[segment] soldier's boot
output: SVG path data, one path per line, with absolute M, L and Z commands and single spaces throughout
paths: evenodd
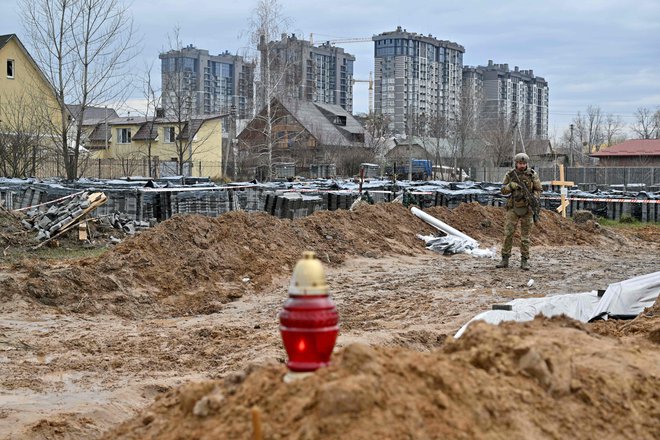
M 507 268 L 509 265 L 509 260 L 510 256 L 506 255 L 502 255 L 501 261 L 496 265 L 496 268 Z
M 522 257 L 521 260 L 521 269 L 525 270 L 526 271 L 530 270 L 529 262 L 528 261 L 528 257 Z

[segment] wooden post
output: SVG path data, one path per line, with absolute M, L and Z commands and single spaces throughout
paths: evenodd
M 566 218 L 566 209 L 569 204 L 566 199 L 567 193 L 567 188 L 574 186 L 574 182 L 570 181 L 565 181 L 564 174 L 564 165 L 560 163 L 559 167 L 560 179 L 552 181 L 551 184 L 554 186 L 560 186 L 561 200 L 560 205 L 557 209 L 557 212 L 561 212 L 563 218 Z
M 87 223 L 88 222 L 84 221 L 78 224 L 79 240 L 82 241 L 87 240 L 88 238 L 87 225 Z

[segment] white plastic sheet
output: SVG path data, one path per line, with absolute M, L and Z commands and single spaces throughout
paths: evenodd
M 590 318 L 594 318 L 599 316 L 616 315 L 637 315 L 642 312 L 645 308 L 652 306 L 660 294 L 660 271 L 633 278 L 617 283 L 610 284 L 601 299 L 598 305 Z
M 480 249 L 477 241 L 468 241 L 456 236 L 450 235 L 438 237 L 431 235 L 418 235 L 416 236 L 425 242 L 427 249 L 440 253 L 447 254 L 451 254 L 464 253 L 480 257 L 485 257 L 494 258 L 496 254 L 495 248 L 487 249 Z
M 523 322 L 533 320 L 536 316 L 541 315 L 548 317 L 564 315 L 585 323 L 596 317 L 606 317 L 610 315 L 637 315 L 655 302 L 660 294 L 660 272 L 656 272 L 611 284 L 601 298 L 596 291 L 552 296 L 541 298 L 516 299 L 505 304 L 511 305 L 512 310 L 493 310 L 484 312 L 477 315 L 459 329 L 454 337 L 459 338 L 465 331 L 470 323 L 479 320 L 496 325 L 504 321 L 512 321 Z
M 551 296 L 550 297 L 518 299 L 505 303 L 512 306 L 512 310 L 495 310 L 487 311 L 475 316 L 458 331 L 454 337 L 459 338 L 466 329 L 468 325 L 474 321 L 479 320 L 483 321 L 496 325 L 504 321 L 514 321 L 521 322 L 530 321 L 539 315 L 550 317 L 561 315 L 565 315 L 574 319 L 586 322 L 590 319 L 600 300 L 596 291 L 580 293 Z

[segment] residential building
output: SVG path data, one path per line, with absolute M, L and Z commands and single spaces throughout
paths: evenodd
M 58 143 L 58 135 L 62 130 L 62 108 L 50 83 L 16 34 L 0 35 L 0 149 L 10 148 L 12 152 L 10 156 L 0 152 L 0 174 L 22 177 L 29 174 L 34 174 L 37 159 L 47 156 Z
M 415 120 L 423 117 L 427 120 L 435 120 L 450 121 L 454 119 L 459 107 L 459 101 L 461 90 L 464 47 L 456 43 L 407 31 L 399 26 L 395 31 L 385 32 L 373 37 L 375 48 L 374 107 L 375 113 L 385 115 L 390 121 L 390 130 L 397 134 L 403 134 L 410 130 Z
M 269 136 L 265 109 L 256 116 L 238 136 L 239 147 L 243 161 L 242 168 L 247 174 L 244 178 L 252 178 L 257 168 L 266 166 L 264 158 L 271 154 L 273 163 L 293 163 L 302 174 L 308 173 L 314 164 L 336 164 L 337 173 L 344 175 L 348 174 L 346 161 L 347 157 L 355 158 L 356 172 L 360 162 L 365 162 L 369 153 L 365 147 L 366 130 L 348 111 L 337 105 L 317 103 L 302 99 L 275 99 L 271 102 L 272 116 L 272 130 L 270 137 L 274 140 L 269 153 Z
M 254 63 L 246 61 L 243 57 L 225 52 L 218 55 L 210 55 L 208 50 L 197 49 L 192 44 L 179 50 L 173 50 L 160 54 L 162 85 L 162 105 L 167 115 L 186 118 L 190 115 L 229 113 L 233 104 L 240 119 L 252 117 L 254 107 Z
M 129 116 L 117 117 L 115 110 L 102 108 L 86 109 L 83 125 L 84 137 L 82 143 L 90 159 L 116 159 L 125 169 L 125 173 L 130 175 L 132 171 L 129 165 L 142 161 L 147 161 L 150 155 L 153 168 L 150 174 L 155 176 L 176 175 L 182 169 L 187 176 L 222 178 L 223 160 L 222 139 L 223 121 L 227 115 L 205 115 L 182 121 L 167 117 L 150 118 Z M 185 165 L 179 167 L 180 162 Z
M 84 114 L 84 118 L 82 126 L 83 130 L 81 144 L 88 150 L 92 150 L 105 149 L 109 147 L 111 140 L 111 126 L 109 121 L 120 118 L 114 109 L 105 107 L 87 107 Z M 77 120 L 80 116 L 80 105 L 67 105 L 68 110 L 70 115 Z
M 660 139 L 634 139 L 625 141 L 622 143 L 605 148 L 595 153 L 590 154 L 591 157 L 598 158 L 600 166 L 615 167 L 660 167 Z
M 353 109 L 353 98 L 352 93 L 354 56 L 345 52 L 343 48 L 333 46 L 329 42 L 316 46 L 309 41 L 297 38 L 295 34 L 281 34 L 281 40 L 269 42 L 267 46 L 262 42 L 259 48 L 261 55 L 261 76 L 262 84 L 267 87 L 265 78 L 270 77 L 272 85 L 278 84 L 274 96 L 285 99 L 301 99 L 323 104 L 338 105 L 351 114 Z M 263 104 L 265 96 L 262 90 L 260 97 Z M 266 74 L 270 67 L 270 75 Z
M 508 121 L 517 122 L 523 136 L 528 139 L 548 139 L 549 103 L 549 89 L 547 81 L 541 77 L 535 76 L 533 70 L 520 70 L 517 65 L 511 71 L 508 64 L 495 64 L 490 59 L 487 66 L 463 67 L 463 82 L 466 93 L 474 93 L 481 96 L 484 102 L 484 109 L 486 120 L 495 121 L 502 118 Z

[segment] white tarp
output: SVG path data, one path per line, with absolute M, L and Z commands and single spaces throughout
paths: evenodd
M 521 322 L 533 320 L 535 316 L 542 315 L 548 317 L 564 315 L 585 323 L 596 317 L 607 317 L 607 315 L 637 315 L 654 303 L 660 294 L 660 272 L 656 272 L 609 285 L 602 297 L 598 297 L 597 291 L 552 296 L 541 298 L 516 299 L 507 303 L 513 310 L 493 310 L 480 313 L 459 329 L 454 337 L 459 338 L 471 322 L 479 320 L 496 325 L 504 321 L 514 321 Z
M 604 294 L 590 319 L 604 315 L 637 315 L 642 312 L 645 308 L 652 306 L 660 294 L 660 271 L 657 272 L 633 278 L 617 283 L 610 284 Z
M 446 234 L 446 236 L 439 237 L 431 236 L 417 235 L 417 237 L 425 241 L 427 249 L 444 254 L 466 253 L 471 255 L 494 258 L 496 254 L 494 249 L 480 249 L 478 242 L 469 236 L 415 207 L 411 207 L 411 212 L 416 216 L 432 226 Z

